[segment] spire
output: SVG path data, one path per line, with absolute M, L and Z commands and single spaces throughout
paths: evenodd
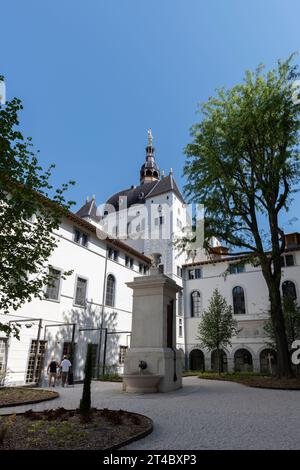
M 152 130 L 150 127 L 150 130 L 149 128 L 147 132 L 148 136 L 148 147 L 152 147 L 153 145 L 153 139 Z
M 140 172 L 140 179 L 141 183 L 156 181 L 160 179 L 160 174 L 159 169 L 155 161 L 153 142 L 152 130 L 148 129 L 147 133 L 148 141 L 147 139 L 146 156 L 146 162 L 142 166 Z

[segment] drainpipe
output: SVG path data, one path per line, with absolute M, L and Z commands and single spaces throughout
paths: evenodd
M 97 359 L 97 378 L 100 374 L 100 363 L 101 357 L 102 339 L 102 335 L 104 319 L 104 310 L 105 296 L 106 284 L 107 270 L 108 258 L 108 254 L 107 245 L 106 247 L 105 267 L 104 272 L 103 287 L 102 298 L 101 319 L 100 325 L 99 338 L 98 348 Z
M 103 359 L 102 375 L 104 376 L 105 375 L 106 359 L 107 340 L 107 328 L 105 328 L 104 346 Z
M 187 299 L 188 298 L 190 298 L 184 294 L 183 295 L 183 309 L 182 316 L 183 320 L 184 336 L 184 343 L 185 347 L 184 356 L 185 369 L 188 370 L 189 368 L 189 358 L 187 354 L 187 327 L 186 329 L 187 323 L 187 316 L 186 314 L 188 310 Z M 183 276 L 182 280 L 183 288 L 182 292 L 186 294 L 186 271 L 184 268 L 183 272 Z

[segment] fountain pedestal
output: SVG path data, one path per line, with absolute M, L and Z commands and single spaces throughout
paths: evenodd
M 126 355 L 124 367 L 123 390 L 146 393 L 151 393 L 155 391 L 166 392 L 180 388 L 182 384 L 182 359 L 181 354 L 176 348 L 176 294 L 181 288 L 170 278 L 152 269 L 151 275 L 137 278 L 127 284 L 133 291 L 133 305 L 132 328 L 131 346 Z M 147 368 L 143 371 L 139 371 L 140 360 L 146 362 Z

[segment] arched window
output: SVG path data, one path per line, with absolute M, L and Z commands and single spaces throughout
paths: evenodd
M 282 285 L 282 293 L 284 297 L 288 297 L 294 300 L 296 300 L 297 296 L 296 292 L 296 288 L 295 284 L 291 281 L 284 281 Z
M 191 317 L 199 317 L 201 312 L 201 299 L 200 292 L 198 291 L 193 291 L 191 295 Z
M 109 274 L 107 278 L 106 293 L 106 302 L 105 302 L 107 306 L 112 306 L 113 308 L 115 301 L 115 279 L 113 275 Z
M 237 287 L 234 287 L 232 292 L 233 298 L 233 304 L 234 314 L 246 314 L 245 303 L 244 289 L 240 286 L 235 286 Z

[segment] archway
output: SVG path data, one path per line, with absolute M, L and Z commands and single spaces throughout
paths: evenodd
M 253 370 L 253 362 L 251 353 L 248 350 L 244 349 L 239 349 L 235 352 L 234 357 L 234 367 L 235 371 L 240 372 L 252 372 Z
M 270 374 L 276 374 L 277 368 L 277 352 L 271 349 L 265 349 L 261 351 L 260 356 L 260 371 L 261 373 Z
M 190 370 L 204 371 L 205 369 L 205 363 L 204 356 L 203 352 L 199 349 L 195 349 L 191 351 L 189 357 L 189 362 Z
M 211 354 L 211 370 L 215 372 L 218 372 L 219 370 L 219 363 L 218 359 L 217 350 L 214 350 Z M 220 352 L 220 358 L 221 372 L 226 372 L 228 371 L 227 362 L 227 357 L 226 353 L 222 350 Z

